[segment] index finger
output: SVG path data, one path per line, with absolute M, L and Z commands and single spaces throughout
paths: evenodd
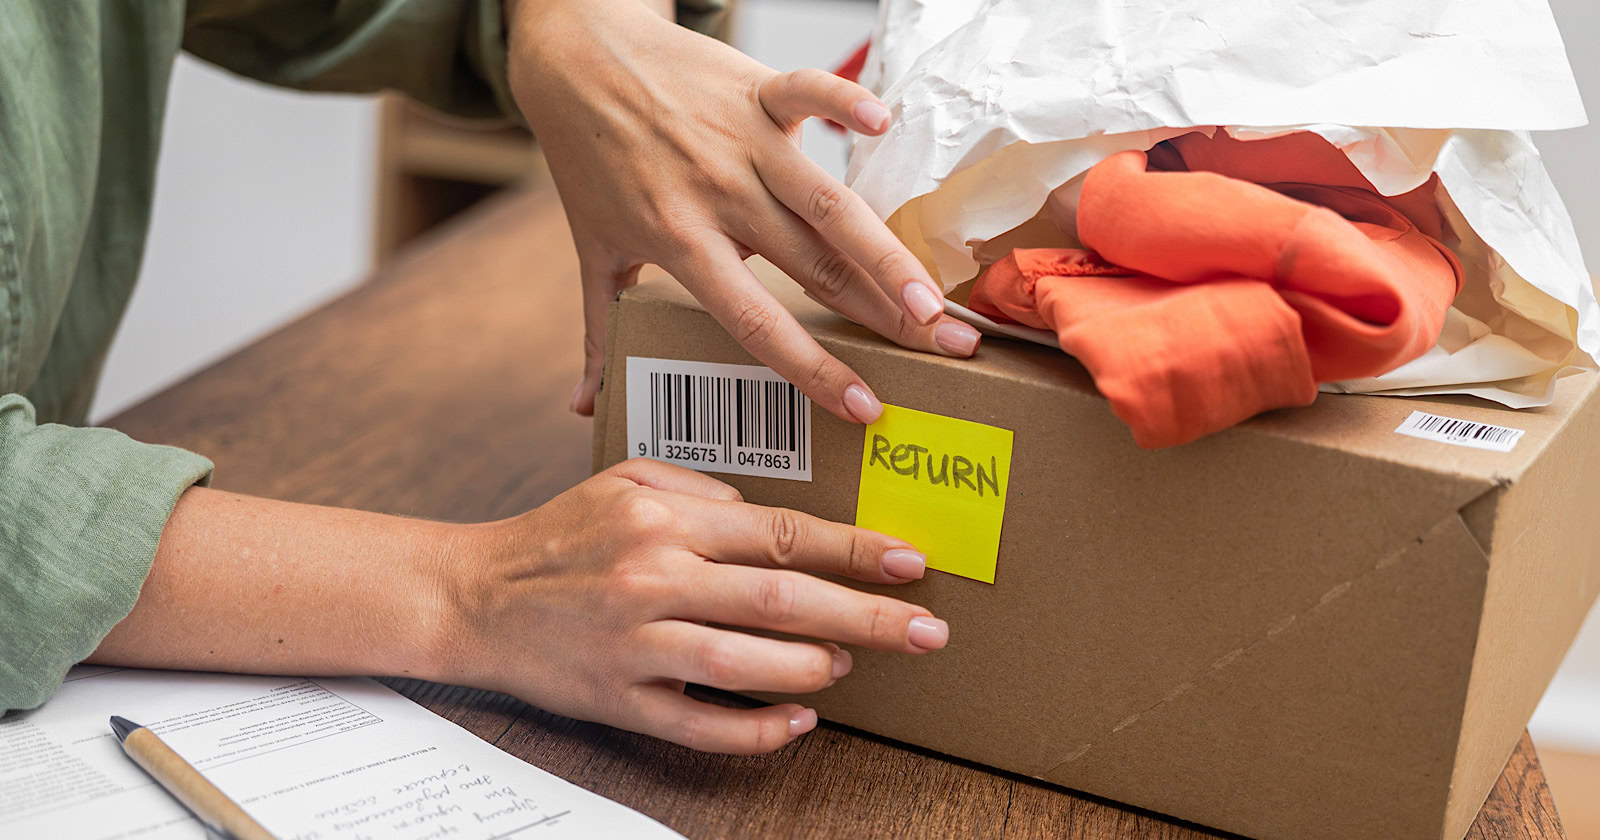
M 667 501 L 674 506 L 687 537 L 684 548 L 719 562 L 830 573 L 872 583 L 902 583 L 924 577 L 927 559 L 908 542 L 879 533 L 782 508 L 709 500 L 690 503 L 675 499 Z
M 689 584 L 677 597 L 662 601 L 660 609 L 678 619 L 777 632 L 886 651 L 918 654 L 945 648 L 949 640 L 949 624 L 933 616 L 926 608 L 893 598 L 859 591 L 800 572 L 752 568 L 735 565 L 703 563 L 683 575 Z
M 821 347 L 739 259 L 730 242 L 701 245 L 687 251 L 672 265 L 665 265 L 742 347 L 824 408 L 844 420 L 865 424 L 873 422 L 882 414 L 882 404 L 860 377 Z
M 781 144 L 771 144 L 755 153 L 756 171 L 771 194 L 869 273 L 883 291 L 921 325 L 931 324 L 943 311 L 943 291 L 933 281 L 928 272 L 862 199 L 795 149 Z

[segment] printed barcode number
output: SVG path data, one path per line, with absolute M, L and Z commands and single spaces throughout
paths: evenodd
M 650 372 L 650 411 L 653 423 L 649 456 L 661 458 L 663 444 L 681 443 L 697 445 L 713 457 L 720 451 L 724 462 L 754 459 L 755 453 L 735 455 L 735 450 L 753 449 L 805 458 L 807 454 L 800 442 L 806 418 L 801 403 L 807 398 L 789 383 L 674 373 Z
M 810 481 L 811 473 L 810 400 L 795 387 L 765 367 L 629 357 L 627 379 L 629 454 L 657 459 L 704 471 L 770 476 Z
M 1409 436 L 1457 445 L 1503 452 L 1511 451 L 1523 435 L 1524 430 L 1440 416 L 1414 410 L 1395 431 Z

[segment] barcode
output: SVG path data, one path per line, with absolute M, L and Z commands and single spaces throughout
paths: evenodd
M 628 455 L 653 458 L 705 471 L 811 480 L 810 400 L 792 385 L 765 367 L 629 357 L 627 376 Z
M 1503 452 L 1511 451 L 1523 435 L 1524 430 L 1471 421 L 1450 418 L 1414 410 L 1395 431 L 1400 434 L 1457 445 Z

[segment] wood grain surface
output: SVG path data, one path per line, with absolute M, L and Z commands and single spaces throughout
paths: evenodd
M 577 264 L 558 200 L 548 186 L 535 186 L 498 198 L 422 242 L 359 289 L 107 422 L 136 438 L 190 448 L 214 459 L 218 488 L 297 501 L 459 521 L 497 519 L 540 504 L 589 474 L 590 424 L 566 410 L 582 365 Z M 653 816 L 691 838 L 902 837 L 973 837 L 1174 840 L 1229 836 L 827 724 L 773 755 L 740 758 L 699 754 L 641 736 L 550 715 L 506 696 L 408 680 L 388 684 L 513 755 Z M 1468 837 L 1474 840 L 1545 840 L 1564 837 L 1533 747 L 1525 736 Z M 707 692 L 720 702 L 744 702 Z

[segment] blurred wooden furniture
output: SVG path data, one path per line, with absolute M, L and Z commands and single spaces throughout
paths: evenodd
M 1546 770 L 1553 798 L 1559 801 L 1563 825 L 1569 840 L 1600 840 L 1600 754 L 1551 749 L 1547 746 L 1539 751 L 1542 767 Z
M 215 459 L 218 488 L 299 501 L 463 521 L 503 517 L 537 506 L 589 474 L 589 422 L 565 411 L 582 366 L 577 263 L 558 198 L 546 183 L 498 197 L 420 242 L 355 291 L 111 420 L 108 424 L 143 440 L 187 447 Z M 389 680 L 401 692 L 520 758 L 653 816 L 691 838 L 864 837 L 1070 837 L 1079 840 L 1195 840 L 1226 835 L 827 724 L 774 754 L 756 757 L 705 755 L 622 731 L 554 716 L 500 694 L 414 681 Z M 1533 746 L 1525 736 L 1468 836 L 1472 840 L 1556 840 L 1564 836 Z
M 409 242 L 503 188 L 545 171 L 543 157 L 531 133 L 523 127 L 499 127 L 453 118 L 414 103 L 401 94 L 391 92 L 380 95 L 373 249 L 373 266 L 382 266 Z M 741 0 L 726 0 L 726 10 L 707 34 L 731 44 Z M 673 0 L 648 0 L 664 15 L 670 14 Z
M 408 242 L 494 192 L 542 170 L 542 157 L 531 134 L 523 128 L 487 126 L 451 118 L 417 105 L 399 94 L 389 93 L 380 97 L 374 231 L 374 265 L 382 265 Z

